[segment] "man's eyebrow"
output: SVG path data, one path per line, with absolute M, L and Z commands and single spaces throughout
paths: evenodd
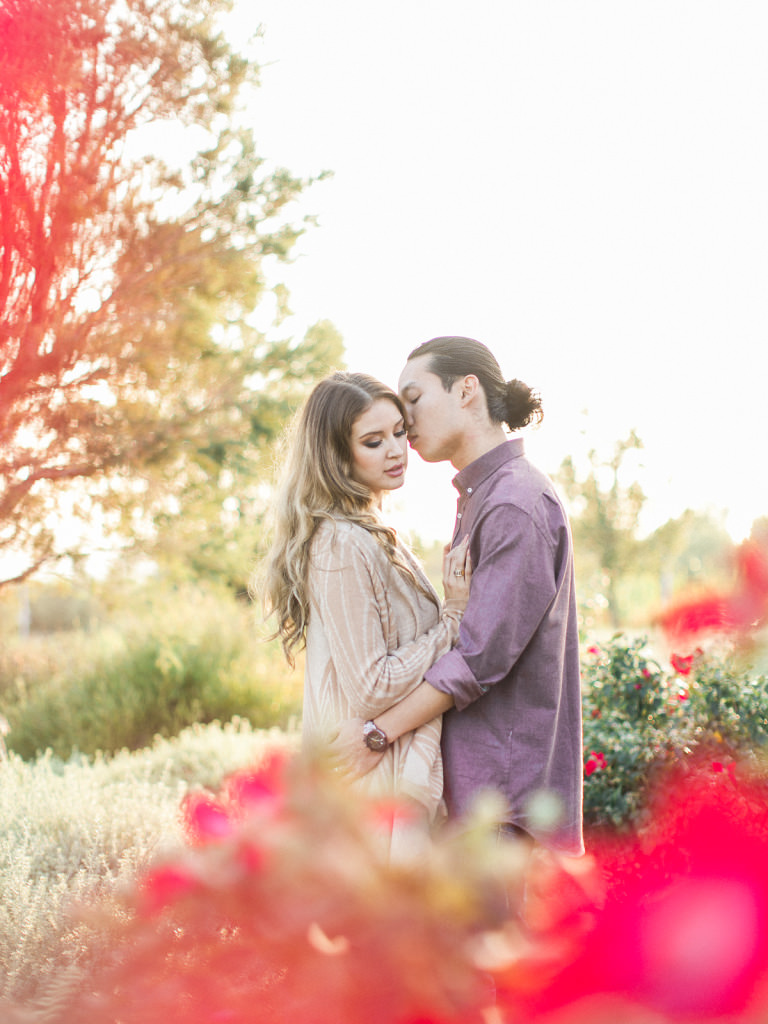
M 413 381 L 405 384 L 400 388 L 401 392 L 404 392 L 413 388 L 418 387 L 418 384 Z

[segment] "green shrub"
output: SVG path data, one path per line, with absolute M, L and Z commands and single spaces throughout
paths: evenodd
M 122 887 L 163 850 L 175 849 L 182 840 L 178 820 L 180 802 L 188 790 L 200 787 L 216 788 L 231 771 L 259 762 L 267 746 L 294 746 L 295 736 L 272 731 L 255 731 L 243 720 L 222 727 L 216 724 L 190 728 L 173 740 L 158 739 L 149 749 L 90 760 L 78 755 L 64 762 L 48 753 L 31 763 L 11 754 L 0 766 L 0 999 L 35 1001 L 49 999 L 53 979 L 66 980 L 106 951 L 100 931 L 79 922 L 78 904 L 97 901 L 110 906 Z
M 255 727 L 285 726 L 300 713 L 300 694 L 295 681 L 289 679 L 276 647 L 258 643 L 249 613 L 232 598 L 190 588 L 176 592 L 174 602 L 163 601 L 92 635 L 80 634 L 48 640 L 31 675 L 17 648 L 14 661 L 5 658 L 4 711 L 10 726 L 7 746 L 27 759 L 47 749 L 66 759 L 74 750 L 86 754 L 143 748 L 157 735 L 171 737 L 195 722 L 226 721 L 237 715 L 248 719 Z
M 723 746 L 740 752 L 743 756 L 751 752 L 764 751 L 768 742 L 768 675 L 757 676 L 745 671 L 732 659 L 698 658 L 689 688 L 689 700 L 692 735 L 691 739 L 699 748 L 716 751 Z
M 584 817 L 587 828 L 641 829 L 651 814 L 646 797 L 656 777 L 674 765 L 677 769 L 709 762 L 715 772 L 734 764 L 759 770 L 768 746 L 768 676 L 757 676 L 732 656 L 700 652 L 684 658 L 673 657 L 673 666 L 665 670 L 650 656 L 645 638 L 629 640 L 618 634 L 610 642 L 588 648 L 582 665 L 585 762 Z

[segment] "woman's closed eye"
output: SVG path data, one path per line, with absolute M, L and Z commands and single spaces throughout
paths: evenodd
M 383 438 L 373 439 L 362 442 L 365 446 L 372 449 L 378 448 L 383 442 Z M 403 427 L 397 430 L 393 431 L 393 436 L 396 438 L 401 438 L 407 435 L 407 431 L 404 425 Z

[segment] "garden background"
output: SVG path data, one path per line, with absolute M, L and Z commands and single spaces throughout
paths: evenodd
M 681 241 L 701 198 L 672 128 L 689 144 L 701 141 L 701 108 L 690 85 L 644 93 L 608 49 L 584 41 L 595 26 L 633 62 L 653 52 L 659 74 L 677 66 L 671 41 L 692 30 L 691 76 L 704 89 L 711 55 L 737 74 L 738 128 L 727 105 L 709 119 L 741 153 L 765 79 L 749 4 L 725 28 L 714 5 L 647 7 L 644 20 L 621 23 L 605 4 L 543 5 L 540 23 L 514 3 L 497 24 L 486 4 L 466 23 L 458 10 L 395 6 L 378 36 L 357 14 L 326 29 L 330 55 L 342 44 L 361 93 L 338 70 L 299 93 L 313 117 L 299 121 L 283 76 L 296 54 L 290 39 L 318 44 L 316 14 L 301 3 L 272 14 L 289 56 L 270 95 L 269 33 L 248 42 L 243 28 L 255 12 L 223 0 L 6 0 L 0 4 L 0 567 L 0 996 L 7 1021 L 207 1020 L 464 1021 L 766 1018 L 768 900 L 759 880 L 766 833 L 768 518 L 749 447 L 762 422 L 753 418 L 755 303 L 764 176 L 734 176 L 707 234 Z M 576 552 L 585 698 L 585 813 L 589 854 L 582 865 L 525 867 L 488 846 L 480 826 L 492 808 L 478 806 L 476 832 L 442 839 L 420 865 L 382 865 L 368 835 L 397 807 L 363 807 L 335 791 L 314 767 L 292 764 L 301 716 L 301 665 L 289 671 L 248 596 L 248 583 L 268 540 L 268 505 L 282 431 L 309 388 L 332 367 L 351 365 L 394 380 L 404 353 L 430 333 L 479 334 L 515 373 L 542 387 L 548 418 L 529 446 L 557 482 L 571 513 Z M 390 510 L 436 579 L 453 512 L 448 475 L 413 461 L 414 484 Z M 672 172 L 687 199 L 654 209 L 649 185 L 639 205 L 668 240 L 629 220 L 597 250 L 579 250 L 587 207 L 605 232 L 639 188 L 631 126 Z M 547 124 L 562 157 L 592 150 L 600 182 L 623 182 L 606 201 L 583 180 L 536 174 L 550 153 L 538 134 Z M 633 973 L 618 958 L 600 979 L 583 970 L 589 948 L 635 950 L 642 928 L 673 935 Z M 275 145 L 275 110 L 282 110 L 287 151 L 308 140 L 294 174 L 261 148 L 259 126 Z M 611 81 L 634 103 L 614 135 L 599 83 Z M 727 337 L 708 273 L 731 260 L 721 289 L 739 312 Z M 651 267 L 660 252 L 700 271 L 671 288 Z M 666 325 L 614 316 L 617 293 L 668 318 Z M 363 152 L 370 208 L 352 199 L 353 233 L 339 195 L 357 196 Z M 490 151 L 493 166 L 519 168 L 504 188 L 478 173 Z M 734 171 L 731 159 L 700 166 L 708 191 Z M 555 114 L 581 75 L 590 86 L 565 119 Z M 566 76 L 553 77 L 547 38 L 560 58 L 582 54 Z M 322 137 L 339 143 L 337 176 L 325 171 Z M 659 463 L 691 484 L 687 495 L 650 471 Z M 482 43 L 498 78 L 471 78 Z M 385 64 L 393 80 L 376 101 L 367 92 Z M 537 122 L 530 70 L 548 84 Z M 501 255 L 485 233 L 486 220 L 505 228 Z M 593 275 L 611 263 L 611 303 Z M 702 820 L 720 836 L 723 842 L 701 844 Z M 517 112 L 516 132 L 497 127 L 503 113 Z M 721 233 L 737 209 L 743 235 Z M 375 144 L 383 126 L 390 147 L 383 163 Z M 304 73 L 318 81 L 316 44 Z M 746 270 L 734 284 L 734 247 Z M 704 352 L 723 352 L 716 374 Z M 408 89 L 399 93 L 398 54 Z M 455 160 L 456 128 L 466 147 Z

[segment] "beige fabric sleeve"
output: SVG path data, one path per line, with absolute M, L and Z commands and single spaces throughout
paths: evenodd
M 361 530 L 324 530 L 313 547 L 311 575 L 313 596 L 312 614 L 319 616 L 338 676 L 338 682 L 356 715 L 365 718 L 374 717 L 402 698 L 420 683 L 427 668 L 452 647 L 457 637 L 461 616 L 458 612 L 444 611 L 436 624 L 426 632 L 393 650 L 388 650 L 386 639 L 386 620 L 392 613 L 384 575 L 388 567 L 385 554 L 372 547 L 377 542 Z

